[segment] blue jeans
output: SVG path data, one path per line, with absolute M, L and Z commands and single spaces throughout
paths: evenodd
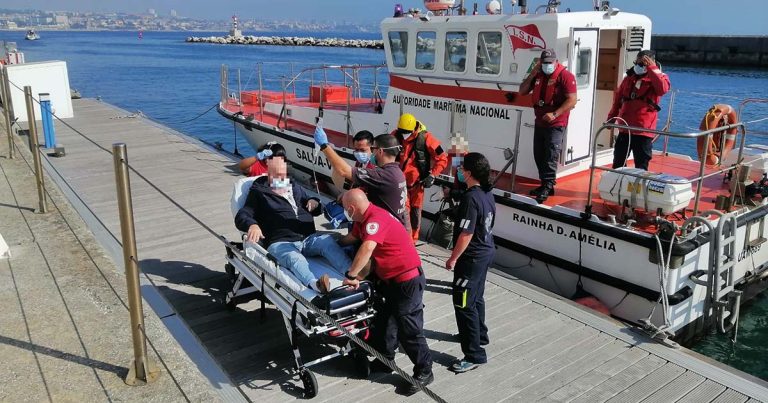
M 280 265 L 287 268 L 304 284 L 314 289 L 317 278 L 310 269 L 306 257 L 320 256 L 324 257 L 339 274 L 344 275 L 349 268 L 352 262 L 342 248 L 330 234 L 312 234 L 302 241 L 292 242 L 279 242 L 271 244 L 266 250 L 275 257 Z

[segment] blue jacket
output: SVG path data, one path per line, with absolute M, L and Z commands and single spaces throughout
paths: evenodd
M 296 214 L 286 198 L 276 193 L 269 187 L 267 177 L 263 176 L 255 180 L 249 192 L 244 206 L 240 209 L 235 217 L 235 225 L 240 231 L 247 232 L 250 226 L 254 224 L 259 225 L 265 238 L 266 246 L 276 242 L 292 242 L 299 241 L 316 232 L 313 217 L 322 214 L 322 208 L 319 199 L 307 196 L 302 187 L 292 182 L 293 197 L 298 208 Z M 306 209 L 306 203 L 312 199 L 318 201 L 318 207 L 311 212 Z

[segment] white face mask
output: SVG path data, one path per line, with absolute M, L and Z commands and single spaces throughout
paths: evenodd
M 554 73 L 555 69 L 555 64 L 553 63 L 550 63 L 546 64 L 542 64 L 541 68 L 543 73 L 546 75 L 550 75 Z
M 345 209 L 344 211 L 344 215 L 345 217 L 350 223 L 354 221 L 352 217 L 352 214 L 350 213 Z
M 272 189 L 277 190 L 283 190 L 287 189 L 290 185 L 290 179 L 288 178 L 281 179 L 277 178 L 273 178 L 271 182 L 271 185 Z
M 648 69 L 644 66 L 635 64 L 633 67 L 634 73 L 638 75 L 641 75 L 646 74 L 647 70 Z

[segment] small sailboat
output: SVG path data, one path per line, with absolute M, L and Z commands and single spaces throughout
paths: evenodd
M 25 39 L 28 40 L 39 40 L 40 38 L 40 37 L 33 29 L 29 29 L 31 30 L 28 30 L 25 36 Z
M 138 39 L 141 40 L 143 39 L 143 30 L 140 30 L 138 33 Z

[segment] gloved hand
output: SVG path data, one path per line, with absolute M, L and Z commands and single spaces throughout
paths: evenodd
M 422 180 L 422 185 L 423 183 L 424 188 L 429 188 L 434 185 L 435 179 L 434 175 L 430 174 L 428 177 Z
M 273 154 L 271 149 L 265 149 L 257 153 L 256 154 L 256 158 L 261 161 L 272 156 Z
M 322 146 L 328 143 L 328 140 L 327 135 L 322 127 L 323 126 L 317 125 L 314 134 L 314 140 L 317 145 Z

